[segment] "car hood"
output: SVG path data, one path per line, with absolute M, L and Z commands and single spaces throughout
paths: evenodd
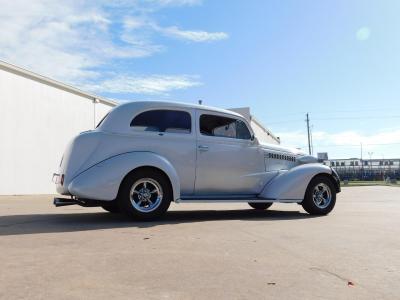
M 265 149 L 268 150 L 273 150 L 281 152 L 289 153 L 294 155 L 299 156 L 307 155 L 307 154 L 300 150 L 295 148 L 287 147 L 279 145 L 264 143 L 260 142 L 260 146 Z
M 298 163 L 302 164 L 313 163 L 317 163 L 318 159 L 317 158 L 302 151 L 298 149 L 294 148 L 287 147 L 279 145 L 263 143 L 260 143 L 260 146 L 267 151 L 276 151 L 281 153 L 286 154 L 294 155 L 297 159 Z

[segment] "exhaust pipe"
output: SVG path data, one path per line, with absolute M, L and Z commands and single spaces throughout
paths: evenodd
M 89 199 L 71 198 L 73 197 L 69 198 L 54 198 L 53 204 L 57 207 L 73 205 L 79 205 L 85 207 L 96 207 L 104 205 L 104 201 L 102 201 Z
M 81 203 L 76 200 L 72 198 L 54 198 L 53 204 L 57 207 L 73 205 L 80 205 Z

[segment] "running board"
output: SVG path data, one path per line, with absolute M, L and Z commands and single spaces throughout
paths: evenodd
M 302 202 L 302 200 L 296 199 L 282 200 L 284 199 L 262 199 L 258 198 L 256 199 L 179 199 L 175 200 L 175 203 L 298 203 Z

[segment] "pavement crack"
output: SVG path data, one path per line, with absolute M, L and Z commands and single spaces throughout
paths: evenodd
M 313 271 L 317 271 L 322 272 L 329 275 L 333 276 L 345 282 L 349 285 L 354 285 L 354 282 L 336 273 L 323 268 L 313 267 L 308 268 Z

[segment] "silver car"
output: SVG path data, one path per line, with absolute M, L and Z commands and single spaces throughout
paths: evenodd
M 268 209 L 274 202 L 299 203 L 308 213 L 323 215 L 329 213 L 335 205 L 336 195 L 340 190 L 340 181 L 334 170 L 317 162 L 316 158 L 304 154 L 299 151 L 275 145 L 260 143 L 245 118 L 231 111 L 200 105 L 147 101 L 127 103 L 117 106 L 103 119 L 95 130 L 82 133 L 73 139 L 64 153 L 58 172 L 54 176 L 58 193 L 69 196 L 69 198 L 55 198 L 53 203 L 57 206 L 76 204 L 84 206 L 100 206 L 111 212 L 122 212 L 136 219 L 151 219 L 161 216 L 168 208 L 172 201 L 178 203 L 201 202 L 247 202 L 252 207 L 259 210 Z

